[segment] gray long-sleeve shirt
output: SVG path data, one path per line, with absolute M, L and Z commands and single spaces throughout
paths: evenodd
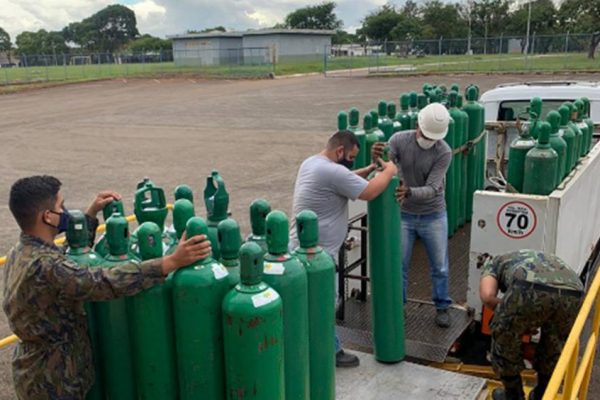
M 398 132 L 389 139 L 390 159 L 397 165 L 399 176 L 410 189 L 412 194 L 402 203 L 402 210 L 412 214 L 423 215 L 446 210 L 445 195 L 445 176 L 452 159 L 452 151 L 446 142 L 442 140 L 437 141 L 432 147 L 426 150 L 421 148 L 416 141 L 416 130 Z

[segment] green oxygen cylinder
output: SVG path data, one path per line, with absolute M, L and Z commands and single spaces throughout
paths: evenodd
M 170 293 L 166 288 L 166 284 L 158 284 L 139 293 L 129 299 L 130 325 L 132 339 L 131 343 L 135 368 L 135 379 L 139 399 L 177 399 L 177 379 L 173 333 L 173 324 Z M 155 222 L 144 222 L 137 228 L 139 253 L 142 260 L 149 260 L 162 257 L 163 253 L 162 238 L 162 230 Z
M 209 256 L 175 272 L 173 279 L 173 305 L 179 386 L 179 399 L 225 399 L 225 385 L 224 368 L 222 318 L 221 308 L 224 297 L 230 288 L 227 269 Z M 186 236 L 207 235 L 209 230 L 207 223 L 201 217 L 193 217 L 186 223 Z
M 407 130 L 411 129 L 410 127 L 411 123 L 411 119 L 409 113 L 410 97 L 407 93 L 403 93 L 400 97 L 400 105 L 401 109 L 396 119 L 402 124 L 402 130 Z
M 374 132 L 378 137 L 380 142 L 384 140 L 384 135 L 383 131 L 379 128 L 379 115 L 376 110 L 371 110 L 370 113 L 372 118 L 371 122 L 373 130 L 373 134 Z
M 401 235 L 399 227 L 401 223 L 400 208 L 395 199 L 395 191 L 399 183 L 399 179 L 394 177 L 384 192 L 374 199 L 368 202 L 368 231 L 369 261 L 371 278 L 372 327 L 375 358 L 379 361 L 391 363 L 401 361 L 405 355 L 404 317 L 403 312 Z
M 412 112 L 413 113 L 417 113 L 418 111 L 418 95 L 416 91 L 411 91 L 410 93 L 409 91 L 410 105 L 410 109 Z
M 384 137 L 382 141 L 388 141 L 394 133 L 393 126 L 392 122 L 389 119 L 384 121 L 380 124 L 380 129 L 381 129 L 384 135 Z
M 454 234 L 458 227 L 458 207 L 459 207 L 457 195 L 458 191 L 456 189 L 456 167 L 457 165 L 454 161 L 454 155 L 446 174 L 445 196 L 447 212 L 448 228 L 448 234 L 450 238 Z M 451 149 L 453 149 L 456 143 L 455 128 L 455 121 L 450 117 L 449 122 L 447 135 L 444 139 Z
M 551 128 L 549 141 L 551 148 L 555 150 L 558 156 L 558 165 L 555 185 L 558 186 L 567 174 L 566 158 L 567 152 L 567 145 L 564 139 L 559 134 L 561 115 L 556 111 L 550 111 L 548 114 L 546 119 Z
M 523 185 L 525 166 L 526 154 L 534 147 L 536 143 L 531 134 L 532 125 L 528 125 L 523 134 L 518 137 L 510 144 L 507 171 L 507 181 L 513 188 L 519 192 L 523 192 Z
M 310 399 L 335 400 L 335 290 L 335 263 L 331 256 L 318 245 L 319 235 L 318 219 L 315 213 L 306 209 L 296 216 L 296 230 L 300 245 L 293 253 L 302 263 L 306 270 L 308 282 L 309 341 L 310 368 Z
M 470 222 L 473 210 L 473 196 L 475 191 L 479 189 L 483 189 L 485 169 L 485 160 L 486 156 L 485 147 L 485 140 L 482 139 L 470 149 L 467 157 L 468 161 L 467 186 L 467 201 L 466 220 Z M 468 102 L 464 105 L 463 109 L 469 117 L 468 124 L 468 140 L 476 140 L 484 130 L 484 109 L 482 105 L 477 102 L 477 91 L 476 87 L 472 86 L 467 89 L 466 97 Z
M 450 88 L 450 92 L 454 91 L 455 92 L 459 93 L 460 92 L 460 88 L 458 84 L 456 83 L 452 83 L 454 84 L 451 84 Z
M 527 153 L 525 164 L 525 169 L 523 187 L 523 192 L 527 194 L 542 195 L 549 195 L 555 188 L 556 177 L 558 168 L 558 154 L 551 148 L 549 143 L 551 127 L 546 121 L 539 124 L 539 134 L 536 146 Z
M 576 115 L 575 122 L 578 128 L 581 130 L 583 139 L 581 151 L 581 156 L 585 155 L 589 152 L 591 144 L 591 138 L 593 133 L 589 131 L 588 124 L 584 120 L 584 103 L 580 99 L 573 102 L 575 109 Z
M 356 157 L 354 161 L 354 169 L 360 169 L 368 165 L 366 161 L 367 157 L 366 150 L 366 133 L 360 126 L 360 116 L 358 108 L 351 108 L 349 114 L 349 126 L 348 130 L 354 133 L 359 145 L 359 152 Z
M 460 184 L 460 190 L 459 215 L 458 220 L 459 226 L 463 226 L 467 221 L 467 193 L 468 187 L 467 183 L 468 173 L 468 153 L 463 151 L 460 155 L 461 163 L 461 167 L 459 167 L 459 172 L 460 176 L 459 180 Z M 463 105 L 463 96 L 459 93 L 457 97 L 456 106 L 462 115 L 463 124 L 461 133 L 459 127 L 455 127 L 455 131 L 457 131 L 457 135 L 459 148 L 468 142 L 469 117 L 467 113 L 462 109 Z
M 307 276 L 305 269 L 300 261 L 288 253 L 289 233 L 289 223 L 286 214 L 281 211 L 275 210 L 267 215 L 266 223 L 268 252 L 264 259 L 263 281 L 279 293 L 283 301 L 284 317 L 285 391 L 285 400 L 304 400 L 309 399 L 310 390 L 309 379 L 308 309 Z
M 348 126 L 348 114 L 344 111 L 340 111 L 339 113 L 338 111 L 337 122 L 337 127 L 338 131 L 347 130 Z
M 69 218 L 68 227 L 66 233 L 67 249 L 66 253 L 67 257 L 80 266 L 85 267 L 98 267 L 102 260 L 89 246 L 89 238 L 87 222 L 85 215 L 79 210 L 69 210 Z M 85 303 L 85 309 L 92 352 L 95 375 L 95 380 L 92 386 L 86 395 L 86 400 L 103 400 L 105 397 L 102 371 L 101 366 L 101 351 L 99 346 L 98 327 L 93 303 Z
M 586 97 L 582 97 L 581 100 L 583 101 L 584 105 L 584 121 L 587 125 L 588 126 L 589 136 L 588 141 L 589 139 L 588 149 L 589 147 L 590 151 L 593 145 L 594 127 L 594 123 L 592 119 L 591 118 L 591 108 L 589 99 Z
M 432 85 L 428 83 L 426 83 L 422 85 L 422 94 L 423 94 L 427 95 L 429 91 L 433 90 L 432 89 Z
M 230 218 L 221 221 L 218 225 L 218 238 L 221 251 L 220 263 L 228 269 L 230 288 L 232 288 L 240 282 L 240 268 L 239 253 L 242 242 L 239 225 L 234 219 Z
M 456 221 L 455 230 L 465 222 L 465 217 L 462 211 L 463 176 L 462 172 L 463 158 L 463 152 L 453 153 L 451 166 L 453 173 L 454 184 L 452 188 L 454 199 L 454 210 Z M 465 129 L 466 117 L 464 113 L 457 107 L 458 101 L 458 93 L 455 91 L 451 91 L 448 97 L 449 111 L 450 116 L 454 122 L 451 148 L 453 152 L 460 147 L 463 133 Z M 449 186 L 447 182 L 446 186 L 447 190 Z
M 267 253 L 266 234 L 266 228 L 265 223 L 267 215 L 271 212 L 271 207 L 268 201 L 264 199 L 256 199 L 251 204 L 249 208 L 251 227 L 251 234 L 246 239 L 246 241 L 256 243 L 262 248 L 264 253 Z
M 223 179 L 217 170 L 213 170 L 210 176 L 207 177 L 206 186 L 204 192 L 204 199 L 207 212 L 208 236 L 211 242 L 213 258 L 220 259 L 220 252 L 218 244 L 217 231 L 218 223 L 228 217 L 229 195 L 226 189 L 225 184 Z
M 186 199 L 193 203 L 194 201 L 194 197 L 192 188 L 188 185 L 184 184 L 180 184 L 175 188 L 174 193 L 174 197 L 175 201 L 179 200 L 180 199 Z
M 113 200 L 103 208 L 103 217 L 105 224 L 111 216 L 115 213 L 119 213 L 121 215 L 125 215 L 122 200 Z M 100 237 L 94 246 L 94 250 L 99 257 L 105 258 L 109 253 L 108 244 L 106 240 L 106 232 L 100 236 Z
M 416 129 L 417 125 L 418 117 L 418 111 L 419 111 L 425 107 L 428 103 L 428 101 L 427 96 L 420 94 L 418 95 L 417 96 L 417 111 L 413 112 L 411 116 L 410 125 L 410 129 Z
M 381 99 L 378 103 L 378 125 L 381 130 L 381 125 L 385 122 L 389 121 L 387 107 L 387 102 Z
M 285 399 L 283 314 L 282 300 L 277 292 L 262 281 L 263 271 L 263 251 L 257 243 L 247 242 L 240 248 L 241 276 L 240 284 L 230 290 L 224 299 L 222 309 L 226 379 L 226 398 L 232 400 L 280 400 Z
M 572 129 L 576 136 L 576 149 L 575 156 L 576 158 L 575 165 L 578 163 L 579 159 L 584 153 L 584 137 L 583 133 L 579 127 L 576 122 L 576 112 L 577 114 L 576 108 L 574 104 L 570 102 L 567 102 L 563 104 L 566 104 L 570 111 L 569 118 L 568 126 Z
M 106 397 L 112 400 L 129 400 L 137 398 L 136 394 L 135 381 L 127 308 L 127 302 L 125 298 L 121 298 L 108 301 L 96 302 L 94 308 L 98 325 L 98 336 L 102 353 L 101 359 L 102 373 L 104 377 Z M 104 269 L 133 260 L 132 256 L 128 252 L 128 222 L 125 217 L 118 213 L 114 213 L 106 222 L 106 240 L 108 244 L 109 252 L 101 265 Z
M 567 145 L 566 162 L 566 174 L 568 175 L 575 166 L 578 158 L 577 153 L 577 138 L 575 132 L 571 128 L 569 124 L 570 114 L 570 108 L 566 105 L 563 104 L 558 110 L 561 117 L 561 121 L 560 125 L 559 134 L 565 141 Z
M 165 194 L 163 189 L 155 185 L 149 179 L 141 186 L 139 186 L 134 196 L 134 214 L 139 225 L 148 222 L 155 222 L 163 232 L 163 252 L 166 252 L 171 244 L 172 238 L 165 230 L 164 225 L 168 212 L 167 204 Z M 139 248 L 137 241 L 138 232 L 136 229 L 130 238 L 130 252 L 139 259 Z
M 540 97 L 534 97 L 530 100 L 529 115 L 529 129 L 530 135 L 535 139 L 539 138 L 538 137 L 539 123 L 541 122 L 541 118 L 543 103 Z
M 402 130 L 402 126 L 400 122 L 396 120 L 396 106 L 394 102 L 390 101 L 387 106 L 388 116 L 388 117 L 392 123 L 394 133 L 399 131 Z
M 363 118 L 363 128 L 366 133 L 366 161 L 368 165 L 372 163 L 371 155 L 371 151 L 373 144 L 379 141 L 379 138 L 372 127 L 372 118 L 369 112 Z

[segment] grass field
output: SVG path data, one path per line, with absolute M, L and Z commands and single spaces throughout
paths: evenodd
M 500 55 L 449 55 L 405 58 L 394 56 L 342 57 L 329 57 L 326 61 L 320 57 L 291 62 L 283 62 L 278 64 L 181 67 L 176 66 L 174 62 L 129 64 L 94 64 L 71 66 L 47 66 L 19 68 L 5 68 L 0 70 L 0 92 L 15 91 L 7 86 L 36 83 L 77 82 L 92 80 L 133 77 L 156 77 L 178 75 L 233 78 L 266 77 L 273 71 L 276 75 L 286 75 L 308 73 L 320 73 L 356 69 L 367 69 L 371 73 L 381 73 L 406 74 L 467 72 L 480 73 L 507 72 L 568 72 L 583 71 L 587 72 L 600 71 L 600 59 L 588 59 L 585 53 L 563 53 L 557 54 L 532 55 L 527 58 L 521 55 L 504 54 Z

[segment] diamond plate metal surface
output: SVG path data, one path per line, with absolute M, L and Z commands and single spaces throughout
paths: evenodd
M 405 317 L 406 355 L 411 358 L 437 362 L 443 362 L 449 350 L 454 343 L 468 327 L 472 319 L 465 310 L 457 308 L 450 308 L 451 328 L 440 328 L 434 323 L 435 313 L 435 308 L 433 304 L 413 300 L 409 300 L 404 309 Z M 371 323 L 371 307 L 369 302 L 364 303 L 351 299 L 346 305 L 346 320 L 342 322 L 338 321 L 337 331 L 344 346 L 371 353 L 373 345 Z

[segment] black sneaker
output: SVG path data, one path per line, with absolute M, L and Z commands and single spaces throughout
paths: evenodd
M 345 353 L 343 348 L 336 353 L 336 367 L 345 368 L 355 367 L 359 366 L 360 362 L 358 357 L 352 354 Z
M 436 314 L 435 321 L 436 325 L 442 328 L 448 328 L 450 325 L 450 319 L 449 314 L 447 309 L 438 309 L 437 311 L 436 309 Z

